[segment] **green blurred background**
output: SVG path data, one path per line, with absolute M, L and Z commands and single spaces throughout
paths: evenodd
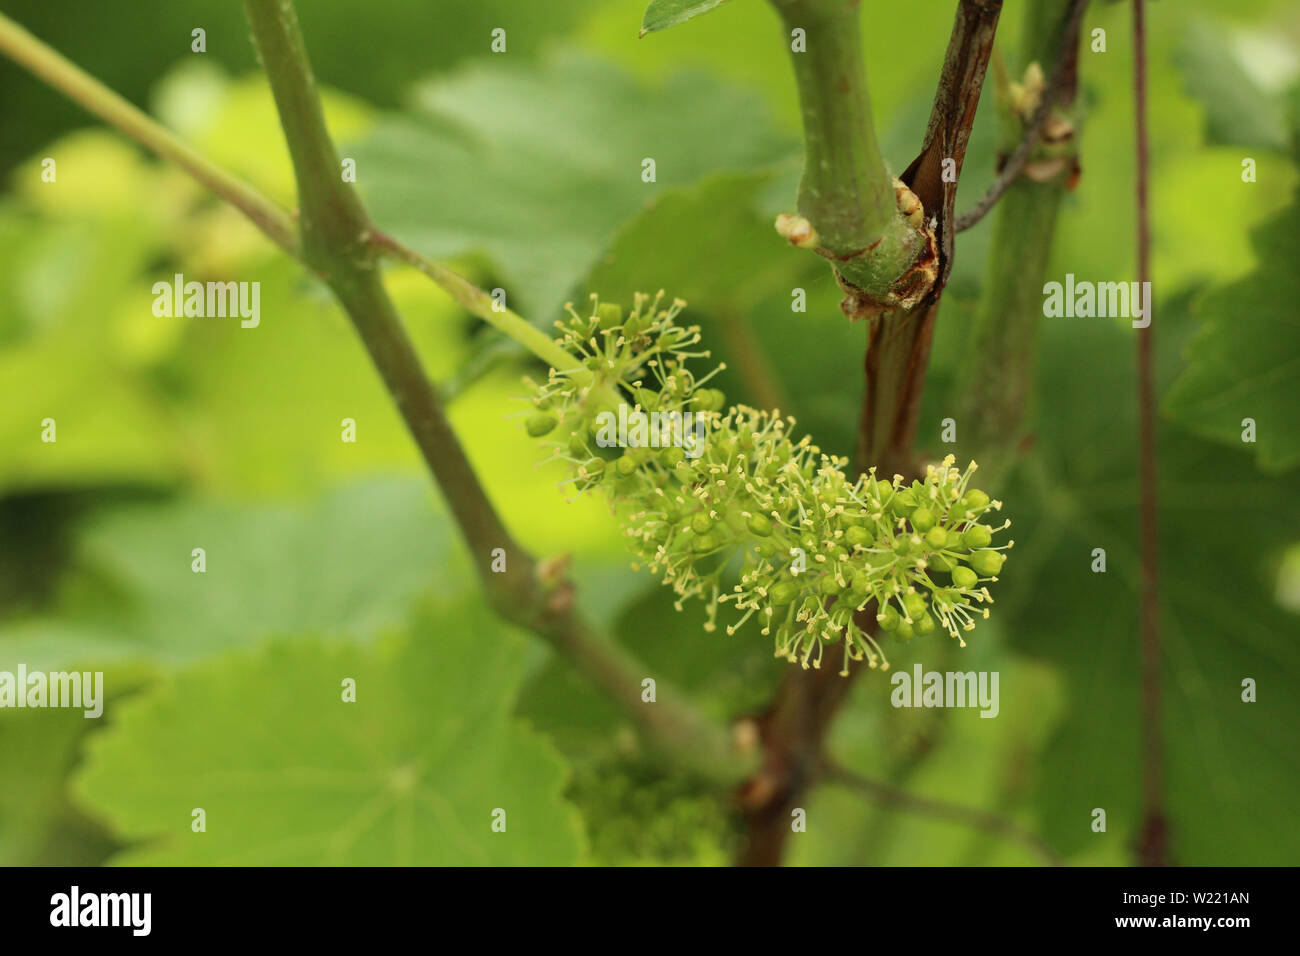
M 102 721 L 67 711 L 0 711 L 0 863 L 726 863 L 739 837 L 724 795 L 646 758 L 624 720 L 539 643 L 489 616 L 441 504 L 351 328 L 325 292 L 233 211 L 5 61 L 0 65 L 0 669 L 103 669 L 110 699 Z M 681 295 L 730 369 L 721 384 L 733 401 L 780 402 L 830 452 L 852 451 L 865 331 L 844 321 L 829 271 L 775 238 L 771 217 L 791 208 L 801 163 L 797 102 L 777 20 L 760 0 L 739 0 L 680 28 L 638 40 L 643 0 L 446 0 L 431 4 L 311 0 L 299 13 L 334 132 L 378 223 L 427 253 L 451 262 L 542 326 L 588 290 L 625 301 L 638 289 Z M 1300 422 L 1294 393 L 1300 354 L 1295 84 L 1300 71 L 1300 7 L 1270 0 L 1158 0 L 1149 5 L 1154 268 L 1160 395 L 1168 805 L 1178 863 L 1296 864 L 1300 564 Z M 833 733 L 832 749 L 846 766 L 922 794 L 998 811 L 1039 832 L 1073 864 L 1129 864 L 1138 823 L 1136 476 L 1132 331 L 1121 322 L 1045 321 L 1031 452 L 1002 489 L 1018 540 L 992 612 L 963 651 L 933 637 L 896 651 L 895 667 L 1000 671 L 1001 714 L 893 709 L 881 674 L 861 679 Z M 758 630 L 705 634 L 698 606 L 675 614 L 666 591 L 630 567 L 608 507 L 589 496 L 572 503 L 521 428 L 521 376 L 538 368 L 412 270 L 392 269 L 388 284 L 487 488 L 523 544 L 543 555 L 571 553 L 584 604 L 662 678 L 687 689 L 719 720 L 759 710 L 783 672 Z M 238 3 L 0 0 L 0 9 L 287 207 L 293 204 L 292 170 Z M 1131 14 L 1126 4 L 1094 3 L 1083 30 L 1106 29 L 1106 53 L 1081 52 L 1082 178 L 1060 220 L 1050 278 L 1134 279 Z M 793 864 L 1019 864 L 1037 861 L 1018 844 L 828 788 L 810 796 L 808 831 L 790 840 Z M 955 4 L 864 0 L 864 36 L 877 128 L 895 171 L 918 152 Z M 938 328 L 920 428 L 922 446 L 941 458 L 939 430 L 991 253 L 988 221 L 961 236 Z M 261 282 L 261 325 L 153 316 L 151 285 L 179 271 L 191 278 Z M 992 180 L 995 117 L 986 96 L 967 160 L 959 209 Z M 999 44 L 1015 74 L 1023 0 L 1007 0 Z M 776 380 L 765 390 L 734 370 L 756 363 Z M 489 834 L 489 811 L 508 810 L 508 839 Z M 342 678 L 358 679 L 358 704 L 338 703 Z M 792 288 L 808 290 L 808 313 L 791 314 Z M 1241 418 L 1258 420 L 1258 442 L 1240 442 Z M 640 181 L 641 158 L 656 158 L 658 182 Z M 1108 550 L 1107 574 L 1089 571 L 1095 547 Z M 1258 161 L 1258 182 L 1241 182 L 1242 157 Z M 506 29 L 507 53 L 490 53 L 490 31 Z M 1258 703 L 1240 701 L 1242 679 L 1258 681 Z M 58 443 L 39 441 L 44 418 L 57 420 Z M 358 442 L 340 441 L 341 419 L 356 419 Z M 42 158 L 57 160 L 57 183 L 41 182 Z M 190 52 L 193 28 L 206 29 L 207 53 Z M 191 832 L 192 808 L 206 809 L 207 833 Z M 1107 809 L 1107 833 L 1090 829 L 1095 807 Z M 190 571 L 195 547 L 206 549 L 207 573 Z

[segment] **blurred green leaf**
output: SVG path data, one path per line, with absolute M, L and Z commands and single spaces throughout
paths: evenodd
M 322 85 L 339 88 L 383 106 L 395 106 L 412 83 L 434 71 L 448 70 L 474 57 L 491 56 L 492 30 L 500 28 L 507 31 L 507 54 L 513 59 L 533 59 L 540 48 L 567 34 L 586 12 L 597 7 L 600 0 L 547 0 L 536 4 L 514 0 L 439 0 L 438 5 L 383 2 L 361 19 L 354 0 L 313 0 L 296 5 L 315 74 Z M 236 72 L 259 70 L 241 3 L 204 3 L 197 11 L 169 0 L 135 0 L 129 20 L 117 17 L 98 0 L 64 0 L 56 7 L 43 0 L 6 0 L 4 13 L 135 103 L 146 104 L 159 78 L 175 66 L 209 58 Z M 6 167 L 50 139 L 87 122 L 85 114 L 6 60 L 0 60 L 0 86 L 6 90 L 6 108 L 0 115 L 0 166 Z M 207 56 L 192 54 L 190 32 L 196 25 L 207 30 Z
M 1047 748 L 1038 799 L 1047 837 L 1067 855 L 1081 852 L 1098 840 L 1132 841 L 1140 826 L 1139 679 L 1137 493 L 1135 442 L 1114 437 L 1136 435 L 1132 333 L 1105 321 L 1047 325 L 1039 395 L 1035 453 L 1003 497 L 1017 543 L 999 586 L 996 614 L 1018 649 L 1055 663 L 1068 679 L 1069 713 Z M 1300 854 L 1300 836 L 1259 825 L 1300 801 L 1300 774 L 1291 732 L 1298 717 L 1291 688 L 1300 680 L 1300 618 L 1276 604 L 1275 565 L 1298 531 L 1290 516 L 1300 492 L 1296 476 L 1261 476 L 1244 456 L 1166 426 L 1159 449 L 1166 792 L 1175 860 L 1188 865 L 1255 865 L 1288 862 Z M 1108 835 L 1092 834 L 1089 815 L 1096 806 L 1108 811 Z M 1259 682 L 1258 703 L 1241 701 L 1244 678 Z M 1106 550 L 1106 573 L 1092 573 L 1093 548 Z M 1170 343 L 1177 312 L 1168 309 L 1163 340 Z
M 758 168 L 786 158 L 797 148 L 791 140 L 774 132 L 760 99 L 701 75 L 675 74 L 656 87 L 643 86 L 612 64 L 565 54 L 529 71 L 512 66 L 479 66 L 422 87 L 417 96 L 418 114 L 389 118 L 349 153 L 358 157 L 359 182 L 376 222 L 421 252 L 440 259 L 477 250 L 487 255 L 502 274 L 512 303 L 547 328 L 565 299 L 601 256 L 621 226 L 658 195 L 721 170 Z M 658 288 L 654 262 L 646 262 L 641 286 Z M 644 161 L 654 160 L 655 182 L 643 181 Z
M 363 483 L 335 492 L 308 506 L 284 505 L 251 507 L 193 500 L 163 505 L 134 505 L 109 512 L 89 525 L 81 540 L 80 572 L 113 599 L 66 601 L 62 617 L 7 625 L 0 637 L 0 663 L 22 661 L 35 670 L 91 660 L 100 662 L 145 659 L 166 667 L 233 648 L 254 646 L 270 636 L 313 633 L 364 639 L 405 618 L 414 599 L 434 582 L 469 587 L 445 521 L 433 510 L 429 487 L 415 478 Z M 194 548 L 204 548 L 205 573 L 192 572 Z
M 716 8 L 729 0 L 650 0 L 643 17 L 641 36 L 664 29 L 687 21 Z
M 508 714 L 523 668 L 522 641 L 474 603 L 442 606 L 419 616 L 406 639 L 364 647 L 316 642 L 274 646 L 258 653 L 227 656 L 121 706 L 109 731 L 90 740 L 86 768 L 75 784 L 82 800 L 136 846 L 113 860 L 126 865 L 563 865 L 575 862 L 582 842 L 575 813 L 560 797 L 567 772 L 548 743 Z M 191 832 L 193 808 L 206 812 L 206 832 Z M 344 680 L 355 680 L 356 702 L 342 702 Z M 505 832 L 493 832 L 493 813 L 505 810 Z
M 1188 348 L 1188 366 L 1165 398 L 1164 410 L 1192 431 L 1253 452 L 1264 469 L 1279 470 L 1300 464 L 1300 407 L 1295 386 L 1300 377 L 1300 273 L 1292 264 L 1300 260 L 1300 235 L 1296 227 L 1300 204 L 1295 200 L 1254 235 L 1261 266 L 1241 280 L 1212 290 L 1196 303 L 1195 313 L 1201 320 L 1201 330 Z M 1245 418 L 1255 422 L 1255 445 L 1242 444 Z
M 648 201 L 638 214 L 620 231 L 583 284 L 587 289 L 613 301 L 630 301 L 633 294 L 665 288 L 669 294 L 686 300 L 692 311 L 746 310 L 766 296 L 778 296 L 788 305 L 795 276 L 805 273 L 809 257 L 801 256 L 778 237 L 770 221 L 765 221 L 756 211 L 758 195 L 773 177 L 770 171 L 722 173 L 691 186 L 668 191 Z
M 99 862 L 93 851 L 103 841 L 92 837 L 88 827 L 80 825 L 72 814 L 65 794 L 66 780 L 84 735 L 100 726 L 96 720 L 84 718 L 83 711 L 74 709 L 16 710 L 0 710 L 0 790 L 0 866 L 54 865 L 89 865 Z M 60 830 L 74 838 L 68 844 L 59 840 Z M 74 852 L 78 841 L 83 842 L 82 853 Z
M 1062 678 L 1052 668 L 1007 651 L 993 635 L 992 621 L 980 624 L 981 638 L 962 650 L 950 642 L 941 646 L 885 645 L 892 664 L 891 673 L 864 673 L 850 705 L 834 727 L 828 750 L 840 764 L 873 779 L 885 781 L 917 797 L 997 813 L 1031 832 L 1039 830 L 1039 810 L 1031 800 L 1041 774 L 1042 749 L 1063 710 Z M 862 865 L 885 866 L 1043 865 L 1043 858 L 1022 843 L 958 822 L 899 806 L 882 807 L 855 790 L 826 783 L 810 797 L 808 831 L 791 841 L 791 863 L 806 865 Z M 949 710 L 894 708 L 889 701 L 893 671 L 911 672 L 918 662 L 925 671 L 993 671 L 999 673 L 999 714 L 993 719 L 981 718 L 977 709 Z
M 144 370 L 153 349 L 169 340 L 172 329 L 152 317 L 149 287 L 138 275 L 166 244 L 162 235 L 176 224 L 175 205 L 151 180 L 152 169 L 137 150 L 100 130 L 71 135 L 50 148 L 59 160 L 59 181 L 42 185 L 33 165 L 19 181 L 20 195 L 0 207 L 0 389 L 0 493 L 47 488 L 67 489 L 106 483 L 166 484 L 175 478 L 181 464 L 177 448 L 166 440 L 172 424 Z M 148 342 L 136 335 L 128 311 L 149 319 L 154 329 Z M 43 441 L 46 419 L 53 419 L 56 442 Z M 103 189 L 104 178 L 113 181 L 114 189 Z
M 1232 50 L 1224 30 L 1203 20 L 1196 20 L 1189 24 L 1177 57 L 1189 93 L 1202 104 L 1206 112 L 1207 135 L 1210 142 L 1261 147 L 1281 151 L 1287 146 L 1288 123 L 1283 98 L 1277 94 L 1263 89 L 1247 72 Z

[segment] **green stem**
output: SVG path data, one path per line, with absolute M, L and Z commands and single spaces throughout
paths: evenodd
M 551 338 L 516 313 L 502 307 L 484 291 L 446 267 L 421 255 L 398 242 L 388 235 L 372 230 L 371 242 L 377 250 L 422 272 L 449 293 L 458 304 L 519 343 L 556 370 L 562 371 L 574 368 L 575 358 Z
M 916 795 L 886 782 L 873 779 L 833 764 L 825 769 L 825 779 L 860 794 L 884 807 L 950 821 L 1016 842 L 1039 857 L 1046 866 L 1062 866 L 1065 862 L 1042 836 L 1024 828 L 1008 817 L 977 807 Z
M 721 783 L 732 783 L 745 773 L 748 764 L 734 753 L 725 730 L 708 722 L 671 689 L 661 687 L 655 704 L 641 702 L 641 681 L 646 671 L 623 649 L 598 638 L 575 608 L 571 589 L 564 581 L 547 581 L 535 560 L 511 538 L 482 488 L 382 284 L 375 259 L 375 233 L 356 194 L 341 178 L 338 156 L 327 130 L 293 5 L 285 0 L 245 0 L 245 10 L 277 105 L 298 180 L 304 257 L 329 285 L 352 320 L 444 495 L 476 561 L 478 572 L 494 608 L 500 615 L 545 637 L 640 726 L 652 743 Z M 507 571 L 496 574 L 489 569 L 489 555 L 498 546 L 507 550 Z
M 845 279 L 868 293 L 882 297 L 914 261 L 922 246 L 923 235 L 899 215 L 892 179 L 876 138 L 860 40 L 858 0 L 771 0 L 786 27 L 787 39 L 795 28 L 804 31 L 806 51 L 790 50 L 798 88 L 804 128 L 805 167 L 798 198 L 798 211 L 817 231 L 819 250 Z
M 215 165 L 154 120 L 8 18 L 0 13 L 0 51 L 89 112 L 186 171 L 213 193 L 225 199 L 242 212 L 266 235 L 285 251 L 296 258 L 300 257 L 296 232 L 290 214 L 244 182 Z
M 1023 443 L 1036 370 L 1039 331 L 1043 315 L 1043 282 L 1050 262 L 1057 218 L 1066 190 L 1067 172 L 1044 184 L 1020 177 L 1008 186 L 996 208 L 994 229 L 983 289 L 972 328 L 966 362 L 959 374 L 955 400 L 959 443 L 964 455 L 979 459 L 986 484 L 997 486 L 1016 458 Z M 1079 24 L 1084 4 L 1078 0 L 1043 0 L 1027 5 L 1021 69 L 1036 61 L 1053 80 L 1043 95 L 1055 98 L 1052 108 L 1069 107 L 1075 95 L 1074 69 Z M 1024 134 L 1020 121 L 1009 119 L 1003 142 L 1018 142 Z M 1066 166 L 1072 165 L 1073 155 L 1067 155 Z
M 1043 302 L 1042 285 L 1050 261 L 1058 213 L 1064 191 L 1059 185 L 1021 181 L 1011 186 L 999 202 L 984 285 L 971 332 L 968 364 L 963 368 L 956 417 L 960 447 L 981 462 L 982 480 L 996 487 L 1018 453 L 1025 435 L 1027 410 L 1033 390 Z

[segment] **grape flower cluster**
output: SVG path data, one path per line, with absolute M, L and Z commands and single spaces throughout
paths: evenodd
M 993 527 L 988 519 L 1003 505 L 971 485 L 976 463 L 958 471 L 951 456 L 927 469 L 923 480 L 885 479 L 872 470 L 850 481 L 846 459 L 823 453 L 808 437 L 793 438 L 794 419 L 740 405 L 727 408 L 723 392 L 705 385 L 723 366 L 698 379 L 688 368 L 691 359 L 707 358 L 698 327 L 677 324 L 684 302 L 664 304 L 662 291 L 654 297 L 638 294 L 630 313 L 595 298 L 585 316 L 568 305 L 558 344 L 574 358 L 572 368 L 550 370 L 546 383 L 529 382 L 534 409 L 525 422 L 530 435 L 549 440 L 554 456 L 570 462 L 578 494 L 601 487 L 619 512 L 634 553 L 683 600 L 697 596 L 707 602 L 707 630 L 715 630 L 719 605 L 730 604 L 737 614 L 729 635 L 755 616 L 763 634 L 774 636 L 776 657 L 818 668 L 826 645 L 845 640 L 844 674 L 850 660 L 864 660 L 873 668 L 890 666 L 877 638 L 885 633 L 902 642 L 943 629 L 960 642 L 993 600 L 986 585 L 996 580 L 1011 542 L 994 546 L 993 540 L 1010 522 Z M 637 413 L 662 413 L 661 447 L 618 447 L 595 439 L 620 403 Z M 689 458 L 681 444 L 691 421 L 705 437 Z M 868 607 L 875 611 L 876 635 L 861 624 Z

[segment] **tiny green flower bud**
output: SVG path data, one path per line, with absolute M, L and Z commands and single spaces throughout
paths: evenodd
M 853 592 L 864 596 L 872 593 L 872 582 L 869 574 L 865 572 L 860 571 L 853 576 L 851 583 L 851 588 Z
M 558 423 L 558 418 L 553 414 L 546 412 L 539 412 L 530 416 L 525 422 L 526 431 L 532 438 L 540 438 L 550 433 Z
M 747 521 L 747 528 L 753 534 L 760 537 L 767 537 L 771 535 L 772 531 L 772 524 L 770 519 L 766 515 L 759 513 L 752 513 Z
M 958 587 L 966 589 L 974 587 L 977 582 L 977 576 L 975 572 L 968 568 L 963 566 L 958 566 L 953 570 L 952 575 L 953 583 Z
M 669 350 L 680 341 L 683 333 L 679 328 L 669 328 L 658 336 L 656 343 L 661 349 Z
M 843 589 L 833 574 L 827 573 L 823 577 L 820 583 L 820 588 L 821 592 L 827 595 L 832 595 L 839 594 Z
M 970 559 L 971 567 L 982 576 L 988 577 L 994 576 L 999 572 L 1004 561 L 1004 556 L 999 552 L 991 550 L 981 550 L 974 552 Z
M 901 622 L 901 616 L 894 606 L 891 604 L 885 606 L 884 610 L 877 614 L 877 620 L 883 630 L 888 631 L 893 631 L 897 629 Z
M 969 489 L 961 500 L 967 509 L 981 509 L 987 506 L 990 500 L 987 494 L 977 489 Z
M 926 613 L 926 603 L 924 598 L 918 593 L 913 592 L 904 596 L 903 601 L 908 617 L 916 620 Z
M 910 489 L 894 492 L 888 502 L 889 509 L 895 514 L 901 516 L 905 515 L 918 506 L 914 495 Z
M 873 535 L 865 528 L 858 526 L 849 526 L 845 532 L 845 540 L 850 545 L 854 547 L 864 547 L 873 542 Z
M 719 543 L 717 537 L 712 534 L 702 534 L 695 537 L 692 546 L 695 552 L 700 553 L 710 551 L 718 547 Z
M 623 313 L 622 307 L 616 303 L 600 303 L 597 308 L 596 316 L 598 321 L 598 328 L 611 330 L 621 324 Z
M 637 404 L 644 410 L 649 411 L 653 411 L 658 409 L 660 401 L 659 393 L 644 387 L 635 387 L 632 393 Z
M 714 519 L 709 516 L 705 511 L 699 511 L 691 518 L 691 528 L 698 534 L 703 535 L 712 529 L 715 523 Z
M 915 633 L 925 635 L 933 632 L 936 627 L 936 623 L 931 614 L 927 611 L 918 617 L 915 622 Z
M 948 543 L 948 532 L 941 527 L 936 526 L 930 529 L 925 536 L 926 543 L 932 548 L 938 550 L 944 548 Z
M 987 526 L 980 524 L 974 524 L 963 533 L 961 541 L 964 547 L 974 550 L 988 547 L 992 539 L 991 531 Z
M 635 473 L 639 466 L 637 461 L 631 452 L 627 452 L 617 459 L 616 464 L 616 469 L 619 475 L 623 477 L 628 477 Z
M 933 513 L 929 508 L 923 506 L 917 508 L 911 513 L 910 520 L 912 525 L 918 532 L 925 533 L 935 526 L 935 517 Z
M 770 588 L 768 593 L 774 606 L 784 606 L 790 604 L 801 590 L 801 585 L 794 581 L 785 580 L 779 582 Z
M 692 408 L 697 411 L 720 411 L 725 407 L 726 401 L 725 393 L 717 389 L 700 389 L 692 398 Z
M 910 641 L 914 633 L 913 625 L 901 619 L 898 626 L 893 633 L 895 638 L 901 642 Z

